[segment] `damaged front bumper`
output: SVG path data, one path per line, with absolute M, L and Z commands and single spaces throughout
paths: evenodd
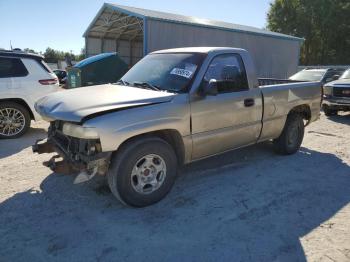
M 42 164 L 48 167 L 54 172 L 64 174 L 78 174 L 83 175 L 89 179 L 90 179 L 97 174 L 101 175 L 105 175 L 108 169 L 111 155 L 111 152 L 101 152 L 101 146 L 98 139 L 82 139 L 66 136 L 60 131 L 55 129 L 50 126 L 49 131 L 48 139 L 42 140 L 38 140 L 32 147 L 32 152 L 40 154 L 56 152 L 58 154 Z

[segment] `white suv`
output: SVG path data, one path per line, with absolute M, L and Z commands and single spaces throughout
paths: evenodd
M 40 98 L 59 89 L 58 78 L 45 63 L 42 56 L 38 55 L 21 52 L 7 51 L 0 51 L 0 138 L 16 138 L 21 136 L 29 129 L 31 120 L 37 120 L 41 119 L 34 109 L 35 102 Z

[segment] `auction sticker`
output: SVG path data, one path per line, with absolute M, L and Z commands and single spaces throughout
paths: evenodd
M 181 76 L 186 78 L 190 79 L 193 73 L 193 71 L 187 70 L 186 69 L 174 68 L 170 73 L 170 74 L 175 75 Z

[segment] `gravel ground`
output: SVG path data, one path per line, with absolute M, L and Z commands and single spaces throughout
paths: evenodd
M 0 140 L 0 261 L 181 261 L 350 261 L 350 113 L 328 119 L 322 115 L 320 120 L 307 128 L 304 142 L 298 154 L 286 157 L 276 155 L 272 152 L 270 143 L 265 143 L 192 164 L 183 169 L 171 193 L 162 201 L 155 205 L 141 209 L 126 208 L 117 202 L 107 188 L 103 179 L 98 179 L 79 185 L 72 185 L 74 177 L 54 174 L 40 164 L 51 155 L 33 155 L 30 146 L 38 138 L 45 137 L 46 122 L 37 123 L 24 138 L 16 140 Z

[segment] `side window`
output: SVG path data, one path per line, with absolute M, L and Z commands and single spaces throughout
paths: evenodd
M 22 77 L 27 75 L 29 73 L 28 72 L 21 60 L 18 58 L 10 58 L 0 57 L 0 78 L 13 77 Z
M 53 72 L 50 67 L 46 64 L 44 60 L 37 60 L 37 61 L 39 64 L 46 72 L 51 73 Z
M 328 82 L 332 81 L 332 78 L 335 73 L 332 71 L 331 72 L 327 72 L 324 76 L 322 80 L 323 81 L 327 83 Z
M 325 82 L 329 82 L 337 79 L 338 78 L 333 78 L 337 75 L 338 77 L 339 79 L 339 77 L 342 73 L 338 71 L 329 71 L 331 72 L 327 72 L 325 75 L 324 80 Z
M 244 91 L 249 89 L 248 83 L 244 66 L 243 62 L 240 56 L 236 54 L 227 54 L 221 55 L 215 57 L 210 64 L 204 77 L 202 85 L 208 84 L 211 79 L 215 79 L 217 81 L 218 91 L 220 93 L 224 93 Z

